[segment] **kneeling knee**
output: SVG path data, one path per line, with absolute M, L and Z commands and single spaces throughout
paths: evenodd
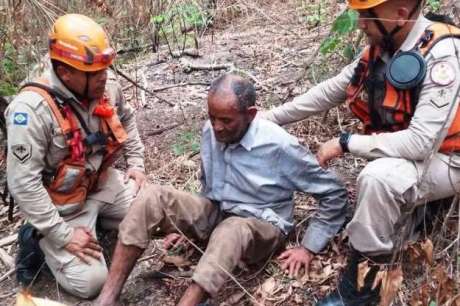
M 103 265 L 93 265 L 89 265 L 89 266 L 77 276 L 69 279 L 68 286 L 71 288 L 65 288 L 69 291 L 75 295 L 81 298 L 87 299 L 92 298 L 99 294 L 107 278 L 108 272 L 107 268 Z

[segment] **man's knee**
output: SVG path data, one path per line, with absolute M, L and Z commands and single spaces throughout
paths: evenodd
M 252 235 L 249 222 L 247 218 L 239 217 L 229 217 L 221 222 L 217 226 L 212 233 L 211 238 L 213 240 L 222 241 L 229 241 L 233 237 L 235 241 L 239 241 L 241 242 L 247 240 Z
M 73 261 L 66 265 L 56 277 L 61 286 L 70 293 L 81 298 L 88 299 L 96 296 L 102 288 L 107 278 L 108 272 L 105 262 L 93 260 L 92 261 L 91 265 L 83 263 L 77 257 Z
M 402 193 L 413 185 L 417 178 L 417 170 L 414 164 L 410 161 L 404 159 L 390 158 L 380 158 L 368 163 L 360 173 L 357 179 L 358 188 L 361 192 L 361 188 L 376 188 L 383 187 L 388 189 L 392 189 L 399 193 Z
M 387 177 L 391 170 L 390 162 L 392 159 L 382 158 L 368 163 L 363 169 L 358 176 L 357 181 L 359 187 L 363 186 L 364 187 L 371 186 L 380 185 L 384 184 Z
M 162 187 L 160 186 L 147 184 L 144 188 L 142 188 L 139 194 L 133 202 L 126 216 L 120 224 L 119 227 L 119 240 L 125 245 L 133 245 L 145 249 L 148 245 L 152 229 L 160 224 L 164 217 L 164 213 L 165 205 L 162 199 Z

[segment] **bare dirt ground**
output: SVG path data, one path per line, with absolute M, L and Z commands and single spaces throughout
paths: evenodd
M 265 109 L 287 102 L 314 84 L 334 74 L 344 63 L 340 57 L 332 56 L 326 62 L 317 55 L 316 50 L 323 38 L 328 35 L 329 24 L 325 24 L 313 30 L 307 29 L 305 21 L 306 11 L 301 5 L 302 1 L 289 0 L 285 1 L 248 1 L 238 9 L 229 8 L 224 14 L 228 14 L 229 22 L 217 25 L 207 30 L 200 40 L 199 58 L 184 56 L 179 59 L 173 59 L 164 47 L 158 54 L 137 55 L 137 60 L 121 68 L 141 84 L 156 92 L 156 97 L 135 88 L 120 78 L 127 99 L 137 110 L 138 125 L 146 150 L 146 167 L 150 182 L 171 185 L 177 188 L 192 192 L 198 191 L 199 156 L 198 151 L 200 129 L 207 117 L 206 108 L 207 84 L 224 72 L 232 69 L 252 79 L 256 84 L 259 109 Z M 274 257 L 268 261 L 247 271 L 236 271 L 235 275 L 240 283 L 259 303 L 267 305 L 313 305 L 317 299 L 333 289 L 340 269 L 344 264 L 347 247 L 343 235 L 339 235 L 326 250 L 314 260 L 309 275 L 300 279 L 291 279 L 284 275 Z M 178 269 L 164 264 L 160 259 L 164 252 L 161 247 L 161 240 L 154 240 L 130 277 L 122 295 L 122 302 L 127 305 L 174 305 L 189 283 L 189 277 L 199 257 L 197 252 L 191 256 L 192 265 Z M 357 123 L 343 107 L 287 127 L 289 131 L 299 137 L 301 142 L 315 152 L 319 144 L 338 134 L 341 126 L 350 130 L 357 129 Z M 45 271 L 30 290 L 36 296 L 58 300 L 69 305 L 77 305 L 82 302 L 70 296 L 58 287 L 53 277 Z M 352 209 L 355 198 L 354 181 L 365 161 L 347 156 L 332 163 L 331 168 L 341 176 L 349 189 Z M 296 198 L 295 218 L 298 225 L 288 244 L 293 245 L 300 239 L 308 219 L 315 212 L 315 200 L 310 197 L 298 194 Z M 211 301 L 214 305 L 250 305 L 254 303 L 233 281 L 228 282 L 217 298 Z M 0 305 L 13 305 L 18 287 L 13 275 L 2 277 L 11 269 L 4 263 L 0 268 Z M 16 232 L 21 223 L 22 218 L 19 212 L 15 212 L 14 222 L 10 223 L 6 218 L 6 207 L 0 210 L 0 238 L 8 238 Z M 14 258 L 16 250 L 15 243 L 2 244 L 0 239 L 0 248 Z M 227 66 L 227 69 L 205 70 L 193 70 L 199 65 Z M 312 58 L 318 58 L 305 75 L 303 65 Z M 331 4 L 331 15 L 343 10 L 342 4 Z M 99 238 L 106 242 L 116 233 L 105 233 Z M 162 270 L 170 277 L 160 279 L 155 271 Z M 407 294 L 400 294 L 398 303 L 405 304 Z M 181 85 L 167 89 L 162 87 L 173 84 Z M 304 75 L 299 83 L 294 82 L 299 75 Z M 109 250 L 114 244 L 104 243 Z

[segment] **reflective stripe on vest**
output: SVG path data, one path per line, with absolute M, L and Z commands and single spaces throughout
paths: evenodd
M 369 134 L 373 133 L 398 131 L 408 128 L 411 119 L 415 111 L 415 106 L 418 101 L 413 101 L 413 97 L 410 90 L 398 90 L 385 80 L 385 92 L 382 104 L 380 106 L 381 110 L 387 114 L 387 121 L 385 126 L 379 129 L 375 129 L 372 125 L 366 93 L 364 89 L 364 83 L 369 75 L 370 47 L 368 46 L 364 51 L 356 69 L 352 80 L 347 88 L 347 98 L 346 102 L 352 112 L 364 124 L 364 133 Z M 451 37 L 460 38 L 460 29 L 453 26 L 441 23 L 434 23 L 425 30 L 424 35 L 429 31 L 431 35 L 430 40 L 420 47 L 420 52 L 424 57 L 438 41 Z M 459 108 L 449 129 L 446 137 L 439 151 L 445 153 L 460 151 L 460 108 Z M 374 52 L 376 57 L 381 53 L 377 46 Z

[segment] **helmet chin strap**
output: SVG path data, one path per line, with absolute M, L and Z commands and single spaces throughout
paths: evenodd
M 392 55 L 396 52 L 396 44 L 394 39 L 394 35 L 399 32 L 403 28 L 397 24 L 389 33 L 375 12 L 371 9 L 369 9 L 368 12 L 371 17 L 374 21 L 376 25 L 383 37 L 382 44 L 381 42 L 381 47 Z M 418 9 L 421 1 L 417 1 L 416 4 L 409 14 L 408 19 L 410 19 Z
M 90 99 L 89 96 L 89 82 L 90 74 L 89 72 L 85 72 L 86 80 L 84 94 L 84 99 L 86 99 L 89 104 Z

